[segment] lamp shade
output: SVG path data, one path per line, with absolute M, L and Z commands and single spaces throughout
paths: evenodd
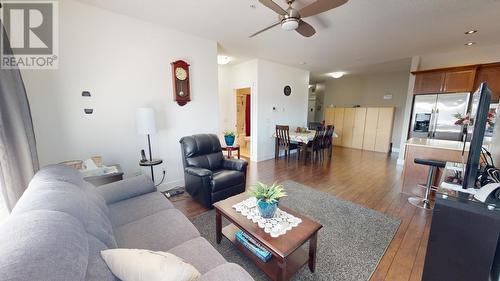
M 140 134 L 145 134 L 147 135 L 156 133 L 156 129 L 155 114 L 154 110 L 151 108 L 138 108 L 136 112 L 136 119 L 137 133 Z

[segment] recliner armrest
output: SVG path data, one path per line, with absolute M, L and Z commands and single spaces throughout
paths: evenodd
M 248 164 L 248 162 L 244 160 L 240 159 L 223 159 L 222 163 L 222 167 L 227 170 L 236 170 L 241 172 L 245 172 L 247 168 Z
M 200 177 L 212 176 L 213 172 L 207 169 L 195 167 L 187 167 L 186 169 L 185 167 L 185 172 L 188 174 Z

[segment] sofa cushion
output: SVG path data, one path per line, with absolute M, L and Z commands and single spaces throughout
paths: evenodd
M 102 258 L 100 251 L 109 249 L 103 243 L 94 237 L 88 234 L 89 256 L 88 260 L 89 260 L 86 272 L 85 279 L 87 281 L 119 281 L 119 279 L 115 277 L 108 267 L 106 263 Z
M 67 182 L 48 182 L 32 181 L 29 187 L 24 193 L 12 211 L 12 215 L 16 215 L 35 210 L 47 210 L 64 212 L 78 219 L 83 225 L 86 232 L 94 236 L 111 248 L 116 248 L 116 242 L 114 238 L 112 226 L 106 214 L 93 201 L 88 199 L 81 188 Z
M 244 174 L 245 173 L 233 170 L 221 170 L 213 173 L 212 188 L 213 192 L 221 191 L 221 190 L 232 187 L 233 186 L 239 185 L 245 181 Z
M 176 209 L 167 209 L 127 224 L 114 228 L 115 237 L 119 248 L 125 248 L 148 249 L 156 251 L 166 251 L 186 241 L 199 237 L 199 232 L 181 212 Z
M 173 208 L 172 204 L 164 195 L 159 192 L 151 192 L 146 194 L 112 204 L 108 206 L 109 210 L 109 218 L 114 228 L 137 220 L 156 213 L 163 210 Z
M 201 237 L 197 237 L 181 244 L 169 250 L 169 252 L 183 259 L 187 262 L 193 265 L 199 272 L 203 274 L 220 265 L 226 263 L 226 260 L 222 257 L 220 253 L 212 247 L 208 241 Z
M 9 216 L 0 226 L 0 280 L 40 280 L 63 281 L 72 280 L 76 281 L 84 280 L 88 262 L 88 241 L 82 225 L 75 218 L 64 213 L 53 211 L 32 211 L 15 216 Z
M 202 275 L 198 281 L 253 281 L 254 279 L 240 266 L 233 263 L 226 263 L 219 266 Z

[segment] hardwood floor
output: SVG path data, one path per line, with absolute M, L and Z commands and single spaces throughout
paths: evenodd
M 380 153 L 335 147 L 331 161 L 326 161 L 322 164 L 306 165 L 297 162 L 294 157 L 288 162 L 283 158 L 277 161 L 273 160 L 249 164 L 247 185 L 251 185 L 257 181 L 270 182 L 292 180 L 328 193 L 332 195 L 378 211 L 397 218 L 401 219 L 401 224 L 394 238 L 370 280 L 421 280 L 424 261 L 431 220 L 431 213 L 414 207 L 407 202 L 408 196 L 400 193 L 401 187 L 402 167 L 396 165 L 396 158 Z M 195 202 L 186 194 L 178 198 L 174 199 L 174 205 L 189 217 L 193 217 L 207 210 Z

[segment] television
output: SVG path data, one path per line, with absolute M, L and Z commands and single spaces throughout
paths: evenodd
M 472 137 L 470 143 L 467 163 L 462 187 L 463 189 L 472 188 L 476 188 L 476 182 L 478 174 L 480 158 L 482 149 L 483 141 L 486 129 L 488 113 L 490 109 L 490 103 L 492 94 L 485 83 L 482 83 L 476 92 L 473 94 L 470 113 L 470 118 L 473 122 L 473 126 L 468 127 L 469 133 Z

